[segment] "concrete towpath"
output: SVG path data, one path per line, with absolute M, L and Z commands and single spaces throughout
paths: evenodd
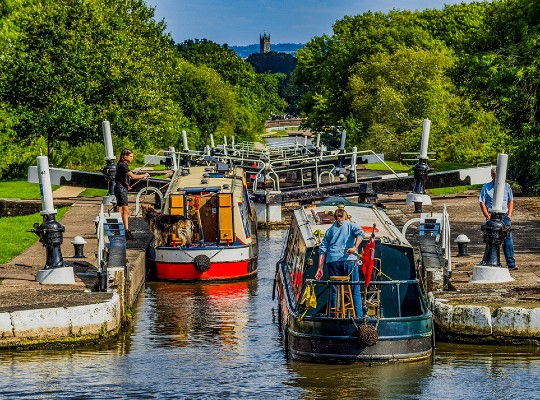
M 433 292 L 431 299 L 438 336 L 454 341 L 473 342 L 488 342 L 533 343 L 540 346 L 540 241 L 540 197 L 515 197 L 513 219 L 515 255 L 518 269 L 509 273 L 515 280 L 510 282 L 483 284 L 471 282 L 474 266 L 481 263 L 485 247 L 481 227 L 485 222 L 479 206 L 478 198 L 479 190 L 473 190 L 464 195 L 440 197 L 432 197 L 432 205 L 423 207 L 424 212 L 442 212 L 445 205 L 450 217 L 452 247 L 451 251 L 453 268 L 450 279 L 450 287 L 448 291 Z M 418 217 L 414 212 L 414 206 L 407 206 L 400 195 L 387 196 L 386 211 L 400 228 L 410 219 Z M 469 257 L 457 257 L 458 247 L 454 240 L 459 234 L 465 234 L 470 240 L 468 247 Z M 501 263 L 506 266 L 504 258 L 501 249 Z M 414 233 L 415 229 L 408 229 L 409 234 Z
M 37 271 L 44 267 L 46 259 L 46 248 L 38 241 L 8 263 L 0 265 L 0 347 L 16 347 L 55 342 L 75 342 L 109 336 L 117 332 L 121 324 L 123 306 L 118 292 L 95 292 L 97 265 L 96 253 L 97 245 L 96 227 L 94 220 L 101 210 L 102 197 L 75 197 L 85 188 L 63 187 L 53 192 L 53 198 L 71 201 L 72 205 L 64 215 L 60 222 L 65 228 L 61 250 L 65 264 L 73 267 L 75 274 L 75 285 L 43 285 L 35 281 Z M 137 291 L 144 282 L 144 252 L 150 237 L 144 222 L 137 217 L 133 221 L 133 230 L 137 240 L 127 242 L 127 260 L 131 275 L 135 272 L 138 288 L 130 288 L 132 292 Z M 75 253 L 72 241 L 75 236 L 81 236 L 86 242 L 83 252 L 86 258 L 74 258 Z M 129 300 L 134 301 L 136 293 L 130 293 Z M 33 226 L 25 226 L 20 229 L 28 230 Z M 38 218 L 35 222 L 42 223 Z

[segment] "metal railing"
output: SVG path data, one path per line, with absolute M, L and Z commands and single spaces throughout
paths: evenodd
M 399 280 L 377 281 L 370 281 L 370 286 L 392 286 L 392 290 L 396 295 L 396 305 L 397 315 L 393 317 L 402 317 L 401 295 L 400 286 L 405 285 L 413 285 L 417 287 L 422 313 L 428 312 L 428 307 L 426 302 L 421 294 L 422 292 L 418 279 L 413 280 Z M 306 279 L 301 287 L 299 299 L 303 297 L 305 291 L 308 286 L 325 286 L 328 290 L 326 304 L 330 306 L 330 297 L 332 288 L 345 285 L 352 286 L 365 286 L 365 281 L 335 281 L 329 280 L 323 281 L 319 281 L 312 279 Z M 297 314 L 301 314 L 302 303 L 298 300 L 294 312 Z M 326 317 L 331 317 L 330 312 L 331 307 L 327 305 Z M 319 301 L 320 295 L 316 297 Z

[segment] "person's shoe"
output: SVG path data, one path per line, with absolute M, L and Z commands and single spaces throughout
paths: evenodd
M 512 267 L 508 267 L 509 272 L 510 271 L 514 271 L 518 270 L 518 267 L 516 266 Z
M 135 236 L 128 230 L 126 230 L 125 233 L 126 239 L 129 240 L 136 240 Z

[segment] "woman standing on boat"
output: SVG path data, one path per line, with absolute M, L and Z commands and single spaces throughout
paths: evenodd
M 129 225 L 128 225 L 130 210 L 129 212 L 128 197 L 128 191 L 130 188 L 130 179 L 136 180 L 146 178 L 150 176 L 148 173 L 140 174 L 135 174 L 130 170 L 128 165 L 133 159 L 134 154 L 132 150 L 126 148 L 121 151 L 115 177 L 115 182 L 114 193 L 116 198 L 118 210 L 120 212 L 125 229 L 126 239 L 130 240 L 134 240 L 135 238 L 129 230 Z
M 337 209 L 334 213 L 335 222 L 326 232 L 319 249 L 319 262 L 317 271 L 314 278 L 318 280 L 322 279 L 324 265 L 326 260 L 328 267 L 329 276 L 349 276 L 351 281 L 359 281 L 358 262 L 358 248 L 365 235 L 362 228 L 348 220 L 346 211 L 343 209 Z M 359 285 L 352 285 L 353 299 L 357 317 L 363 316 L 361 297 Z M 336 298 L 336 287 L 333 285 L 331 293 L 331 304 L 335 304 Z

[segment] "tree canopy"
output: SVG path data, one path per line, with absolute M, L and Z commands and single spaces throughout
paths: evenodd
M 201 60 L 187 57 L 164 32 L 164 22 L 155 22 L 153 10 L 142 0 L 113 1 L 95 0 L 10 0 L 0 5 L 0 60 L 0 144 L 0 149 L 15 156 L 0 168 L 0 176 L 13 176 L 23 173 L 43 147 L 54 165 L 75 166 L 82 165 L 83 147 L 94 156 L 83 161 L 97 167 L 103 163 L 104 153 L 92 151 L 102 143 L 101 120 L 110 120 L 116 148 L 128 146 L 146 151 L 181 144 L 181 130 L 188 130 L 191 145 L 198 147 L 206 144 L 210 132 L 217 136 L 236 135 L 240 141 L 252 139 L 258 135 L 268 114 L 283 107 L 283 101 L 277 96 L 278 80 L 256 74 L 250 64 L 239 59 L 232 50 L 222 49 L 211 58 Z
M 497 0 L 495 1 L 447 6 L 442 10 L 428 10 L 417 12 L 393 10 L 386 14 L 369 12 L 361 15 L 345 17 L 335 23 L 333 34 L 314 38 L 298 51 L 298 63 L 295 73 L 295 83 L 307 89 L 299 103 L 310 127 L 320 130 L 328 126 L 339 126 L 348 129 L 348 140 L 356 145 L 382 151 L 391 156 L 403 151 L 419 149 L 422 118 L 432 119 L 430 149 L 436 151 L 440 160 L 457 161 L 470 163 L 495 162 L 497 153 L 504 152 L 511 154 L 511 174 L 527 188 L 535 188 L 540 178 L 540 145 L 537 110 L 538 48 L 540 9 L 534 0 Z

